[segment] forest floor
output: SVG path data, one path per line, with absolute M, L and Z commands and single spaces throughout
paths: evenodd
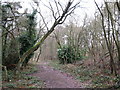
M 46 60 L 42 61 L 40 60 L 37 64 L 38 71 L 36 73 L 30 74 L 33 76 L 39 77 L 39 80 L 43 82 L 46 88 L 110 88 L 110 87 L 115 85 L 115 81 L 116 82 L 118 78 L 117 78 L 113 75 L 110 74 L 110 70 L 108 69 L 101 69 L 100 66 L 94 66 L 92 61 L 90 60 L 86 60 L 78 62 L 74 64 L 60 64 L 58 60 Z
M 48 65 L 51 64 L 47 61 L 40 61 L 40 63 L 36 66 L 38 67 L 38 71 L 35 73 L 31 75 L 34 76 L 39 77 L 39 79 L 43 81 L 46 88 L 85 88 L 86 87 L 86 83 L 79 82 L 79 81 L 74 79 L 74 77 L 67 73 L 60 71 L 62 70 L 57 70 L 55 69 L 51 66 Z
M 42 88 L 44 87 L 44 83 L 41 81 L 40 81 L 38 77 L 32 76 L 31 75 L 31 74 L 36 72 L 39 71 L 36 66 L 35 64 L 31 63 L 30 62 L 27 66 L 22 69 L 21 70 L 19 73 L 20 74 L 14 74 L 14 70 L 8 70 L 7 75 L 7 80 L 6 77 L 5 71 L 2 71 L 2 88 Z M 9 89 L 11 90 L 13 89 Z
M 32 61 L 26 66 L 28 67 L 23 68 L 18 75 L 14 75 L 13 72 L 14 72 L 13 70 L 9 70 L 8 73 L 8 80 L 4 80 L 5 76 L 5 72 L 3 70 L 2 77 L 3 75 L 2 86 L 4 88 L 108 88 L 115 85 L 117 81 L 119 81 L 120 80 L 120 76 L 119 75 L 117 79 L 114 75 L 112 75 L 111 76 L 110 71 L 107 67 L 107 65 L 106 64 L 106 69 L 103 69 L 99 66 L 94 66 L 92 61 L 90 60 L 85 60 L 79 61 L 75 63 L 71 64 L 60 64 L 58 60 L 41 60 L 38 62 Z M 120 89 L 120 85 L 116 87 L 119 87 Z

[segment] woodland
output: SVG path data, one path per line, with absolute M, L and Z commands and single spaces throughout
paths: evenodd
M 23 7 L 21 3 L 16 1 L 10 2 L 9 1 L 5 2 L 0 0 L 0 56 L 1 64 L 0 62 L 1 74 L 1 78 L 0 76 L 1 82 L 0 87 L 5 88 L 66 88 L 70 88 L 67 85 L 73 88 L 95 88 L 120 89 L 120 0 L 115 0 L 115 2 L 107 2 L 104 0 L 103 1 L 102 5 L 99 5 L 96 0 L 94 0 L 94 3 L 96 10 L 93 17 L 91 18 L 85 13 L 83 20 L 79 21 L 76 19 L 77 15 L 76 15 L 75 11 L 82 10 L 81 0 L 69 0 L 64 1 L 56 0 L 46 0 L 46 3 L 42 2 L 42 0 L 32 0 L 30 7 Z M 49 75 L 40 74 L 45 71 Z M 75 86 L 76 81 L 77 82 L 81 83 L 77 86 Z M 24 10 L 23 12 L 20 12 L 20 8 Z M 79 17 L 83 14 L 77 13 Z M 64 78 L 62 83 L 63 76 L 69 79 Z M 61 76 L 57 77 L 58 73 Z M 74 79 L 70 79 L 71 77 Z M 66 81 L 66 85 L 64 82 Z

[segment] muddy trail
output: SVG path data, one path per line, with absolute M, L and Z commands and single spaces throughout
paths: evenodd
M 85 84 L 78 81 L 74 79 L 75 78 L 70 75 L 59 70 L 52 69 L 54 68 L 50 66 L 49 67 L 48 62 L 42 62 L 37 65 L 38 71 L 37 72 L 32 74 L 32 76 L 36 76 L 37 77 L 44 82 L 45 86 L 45 88 L 85 88 Z

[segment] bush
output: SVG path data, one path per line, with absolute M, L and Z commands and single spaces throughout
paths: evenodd
M 2 34 L 2 50 L 3 48 L 2 55 L 2 65 L 6 66 L 8 70 L 9 69 L 14 69 L 18 63 L 21 56 L 29 49 L 35 44 L 37 39 L 36 38 L 36 27 L 35 29 L 36 23 L 36 19 L 35 17 L 37 10 L 33 10 L 33 13 L 27 14 L 26 17 L 25 22 L 20 19 L 16 18 L 16 20 L 13 20 L 15 19 L 8 21 L 9 17 L 16 17 L 8 10 L 12 10 L 12 8 L 15 8 L 19 6 L 20 5 L 16 6 L 18 4 L 12 3 L 7 3 L 2 5 L 2 28 L 1 26 Z M 31 54 L 27 57 L 23 63 L 25 64 L 23 65 L 26 65 L 30 59 L 32 57 L 33 53 Z M 16 22 L 14 21 L 20 21 L 18 20 L 22 21 L 17 24 L 18 26 L 16 26 Z M 22 18 L 20 13 L 16 16 Z M 21 31 L 18 31 L 18 27 L 19 29 Z M 20 24 L 23 23 L 24 25 Z M 17 10 L 14 11 L 17 12 Z M 17 27 L 17 29 L 15 28 Z
M 82 55 L 79 54 L 81 53 L 77 51 L 72 47 L 68 45 L 64 45 L 60 48 L 59 48 L 57 52 L 58 52 L 58 57 L 61 64 L 70 63 L 72 63 L 76 61 L 77 60 L 81 60 L 82 59 Z
M 118 89 L 120 89 L 120 75 L 118 75 L 115 79 L 116 84 L 113 86 L 113 88 Z
M 35 42 L 34 41 L 36 40 L 32 39 L 34 40 L 31 40 L 27 32 L 26 33 L 22 35 L 19 37 L 19 41 L 21 45 L 20 46 L 20 56 L 21 56 L 29 49 L 33 46 Z M 27 57 L 23 63 L 24 67 L 25 66 L 33 55 L 33 53 L 31 54 Z
M 9 69 L 14 69 L 16 64 L 18 63 L 19 59 L 19 46 L 17 42 L 17 40 L 12 40 L 14 39 L 10 40 L 8 41 L 10 42 L 7 42 L 6 48 L 4 52 L 4 56 L 2 60 L 2 65 L 6 66 L 8 70 Z M 3 47 L 4 47 L 4 46 L 3 45 Z M 14 65 L 14 66 L 13 67 L 13 65 Z

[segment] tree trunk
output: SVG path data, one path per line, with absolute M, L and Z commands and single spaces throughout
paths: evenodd
M 104 35 L 104 36 L 106 43 L 110 56 L 110 64 L 111 74 L 115 73 L 113 74 L 117 75 L 116 69 L 114 61 L 111 50 L 110 44 L 108 40 L 107 41 L 107 37 L 104 23 L 105 19 L 104 21 L 104 16 L 102 12 L 98 6 L 96 2 L 95 3 L 101 15 L 102 19 L 102 24 Z M 108 10 L 106 2 L 105 5 L 106 3 L 106 7 Z

